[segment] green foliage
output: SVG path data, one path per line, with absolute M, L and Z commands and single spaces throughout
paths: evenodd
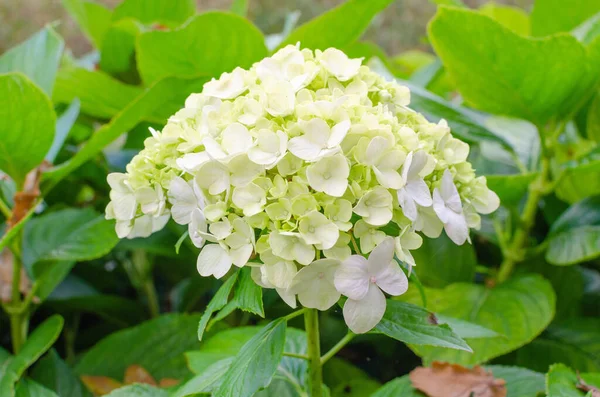
M 135 385 L 126 386 L 113 391 L 105 396 L 109 397 L 168 397 L 169 393 L 165 391 L 152 386 L 148 385 L 135 384 Z
M 96 48 L 101 48 L 104 36 L 110 25 L 112 16 L 112 12 L 100 4 L 86 0 L 62 0 L 62 3 L 71 16 L 79 25 L 83 32 Z
M 25 179 L 26 174 L 41 163 L 52 144 L 54 136 L 56 117 L 51 104 L 46 95 L 24 75 L 20 73 L 10 73 L 0 75 L 0 90 L 3 94 L 0 99 L 0 169 L 13 178 L 17 185 L 22 185 Z
M 264 43 L 264 38 L 259 30 L 244 18 L 235 15 L 219 12 L 208 12 L 197 16 L 182 28 L 174 31 L 154 31 L 141 34 L 136 44 L 138 66 L 142 80 L 148 85 L 168 76 L 191 77 L 205 76 L 210 77 L 217 77 L 223 72 L 229 72 L 237 66 L 245 68 L 267 55 L 267 50 Z M 198 37 L 207 37 L 211 40 L 198 40 Z
M 526 38 L 504 28 L 489 18 L 472 11 L 441 7 L 429 26 L 429 33 L 433 46 L 459 89 L 469 103 L 485 111 L 522 118 L 540 125 L 551 120 L 561 121 L 570 114 L 590 96 L 599 79 L 597 71 L 600 64 L 600 58 L 596 52 L 587 49 L 572 36 L 565 34 L 557 35 L 540 40 Z M 528 54 L 516 60 L 514 54 Z M 547 68 L 548 63 L 556 66 L 552 68 Z M 479 37 L 474 42 L 471 37 Z
M 532 34 L 535 36 L 545 36 L 560 32 L 570 31 L 595 14 L 600 11 L 600 4 L 594 0 L 574 0 L 570 2 L 568 7 L 563 7 L 564 3 L 559 0 L 536 0 L 531 16 L 532 24 Z
M 205 311 L 200 320 L 198 327 L 197 334 L 198 340 L 202 340 L 203 336 L 211 317 L 215 312 L 224 308 L 228 301 L 229 295 L 238 277 L 238 273 L 237 272 L 230 276 L 227 280 L 219 289 L 208 304 Z
M 195 13 L 195 2 L 192 0 L 123 0 L 115 9 L 112 16 L 113 21 L 118 21 L 125 18 L 132 18 L 137 20 L 146 25 L 155 24 L 161 24 L 171 28 L 179 26 L 182 24 Z
M 304 48 L 319 49 L 323 50 L 327 48 L 332 47 L 343 49 L 358 39 L 367 28 L 372 18 L 390 4 L 393 0 L 373 0 L 369 1 L 361 0 L 350 0 L 345 3 L 302 25 L 291 32 L 289 36 L 280 44 L 280 48 L 289 44 L 295 45 L 299 41 Z
M 435 360 L 446 361 L 469 365 L 481 363 L 509 352 L 529 342 L 542 332 L 553 318 L 555 309 L 555 295 L 549 282 L 536 275 L 529 275 L 514 278 L 494 288 L 488 288 L 478 285 L 462 283 L 453 284 L 442 290 L 427 289 L 428 308 L 434 312 L 465 320 L 482 326 L 496 332 L 500 336 L 493 338 L 466 338 L 467 342 L 473 351 L 472 354 L 460 351 L 426 347 L 412 347 L 427 363 Z M 416 304 L 420 300 L 414 292 L 409 298 Z

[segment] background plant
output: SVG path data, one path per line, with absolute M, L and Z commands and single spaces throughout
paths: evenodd
M 112 225 L 99 214 L 107 203 L 106 173 L 121 169 L 141 147 L 149 126 L 159 129 L 190 93 L 199 91 L 205 81 L 237 66 L 247 67 L 270 52 L 262 42 L 248 43 L 251 24 L 240 16 L 217 12 L 195 15 L 195 8 L 185 0 L 167 8 L 161 1 L 125 1 L 112 11 L 92 3 L 65 0 L 64 4 L 98 51 L 79 59 L 71 57 L 51 25 L 1 57 L 0 168 L 9 176 L 0 180 L 0 209 L 3 218 L 1 290 L 5 315 L 0 318 L 5 345 L 14 352 L 1 351 L 0 395 L 43 393 L 47 395 L 87 395 L 77 376 L 83 375 L 92 389 L 110 379 L 123 383 L 127 367 L 139 364 L 157 381 L 172 378 L 183 382 L 169 390 L 145 386 L 125 386 L 147 395 L 187 394 L 211 389 L 223 376 L 234 355 L 283 343 L 284 358 L 273 357 L 275 371 L 259 378 L 270 387 L 260 393 L 306 394 L 305 362 L 298 357 L 306 353 L 302 325 L 292 320 L 285 338 L 273 324 L 264 345 L 256 345 L 257 333 L 265 336 L 258 303 L 268 319 L 289 313 L 270 294 L 249 299 L 243 286 L 199 279 L 193 266 L 197 252 L 185 242 L 173 249 L 183 232 L 175 224 L 151 238 L 117 242 Z M 377 390 L 381 383 L 406 373 L 422 360 L 426 365 L 437 359 L 464 364 L 488 363 L 493 373 L 507 381 L 509 395 L 558 395 L 559 385 L 577 397 L 575 370 L 599 373 L 598 330 L 599 182 L 598 171 L 600 47 L 597 26 L 600 7 L 596 1 L 576 0 L 565 13 L 559 1 L 537 0 L 531 13 L 497 4 L 470 11 L 454 0 L 451 7 L 441 7 L 429 26 L 428 38 L 439 58 L 419 57 L 408 72 L 372 44 L 357 41 L 373 17 L 391 1 L 368 2 L 353 0 L 286 34 L 284 41 L 314 48 L 338 47 L 352 56 L 362 56 L 381 72 L 407 80 L 412 92 L 412 106 L 433 121 L 445 118 L 456 136 L 472 144 L 471 162 L 502 200 L 502 210 L 486 220 L 472 237 L 475 245 L 455 247 L 444 237 L 427 242 L 415 253 L 417 279 L 399 304 L 423 305 L 469 344 L 474 353 L 422 346 L 401 336 L 411 349 L 372 333 L 355 339 L 323 367 L 331 395 L 418 395 L 404 376 Z M 336 312 L 321 317 L 323 351 L 333 346 L 346 332 Z M 196 333 L 200 315 L 187 313 L 214 312 L 206 337 L 199 344 Z M 429 315 L 398 318 L 396 324 L 417 324 Z M 235 2 L 233 11 L 244 14 L 245 2 Z M 38 360 L 59 337 L 56 350 Z M 547 391 L 541 374 L 548 372 Z M 595 375 L 582 375 L 592 385 Z

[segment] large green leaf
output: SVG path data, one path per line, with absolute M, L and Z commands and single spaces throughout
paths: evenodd
M 136 43 L 138 67 L 143 81 L 148 85 L 168 76 L 189 77 L 201 76 L 214 77 L 238 67 L 246 68 L 267 55 L 267 51 L 262 34 L 257 28 L 244 18 L 233 14 L 214 11 L 195 16 L 186 26 L 174 31 L 152 31 L 141 34 Z
M 70 173 L 98 154 L 108 145 L 121 135 L 134 127 L 140 122 L 150 116 L 161 118 L 165 119 L 179 109 L 185 98 L 192 92 L 199 92 L 205 79 L 199 79 L 188 80 L 175 78 L 165 78 L 144 91 L 130 103 L 107 124 L 96 131 L 93 136 L 79 152 L 68 161 L 54 168 L 43 175 L 42 191 L 52 187 Z
M 80 375 L 107 376 L 116 379 L 122 379 L 125 369 L 132 364 L 140 365 L 147 370 L 156 379 L 168 377 L 178 379 L 188 374 L 183 353 L 198 346 L 198 342 L 194 332 L 196 328 L 199 317 L 195 316 L 176 314 L 169 314 L 146 322 L 140 325 L 120 331 L 106 337 L 85 353 L 75 368 L 76 373 Z
M 422 397 L 426 395 L 422 393 L 413 388 L 411 381 L 408 375 L 400 377 L 390 381 L 385 384 L 374 393 L 369 396 L 372 397 L 395 397 L 399 396 L 406 397 Z
M 422 245 L 419 249 L 412 252 L 417 267 L 419 278 L 424 285 L 431 287 L 441 288 L 456 282 L 470 282 L 474 279 L 477 262 L 473 246 L 468 244 L 458 246 L 451 241 L 444 233 L 435 239 L 424 239 Z
M 382 319 L 375 328 L 376 331 L 408 344 L 419 345 L 436 346 L 453 349 L 457 349 L 471 352 L 471 349 L 464 340 L 454 333 L 450 327 L 446 324 L 438 324 L 433 314 L 424 309 L 412 304 L 388 299 L 386 310 Z
M 55 128 L 56 118 L 51 102 L 45 94 L 22 73 L 9 73 L 0 75 L 0 123 L 0 169 L 13 178 L 18 185 L 23 183 L 27 173 L 42 162 L 53 141 Z
M 432 311 L 483 326 L 499 334 L 497 338 L 465 338 L 474 353 L 429 347 L 412 346 L 427 364 L 434 360 L 447 361 L 467 365 L 478 364 L 512 351 L 532 340 L 542 332 L 553 318 L 555 309 L 555 295 L 549 282 L 537 275 L 517 276 L 504 283 L 491 288 L 480 285 L 461 283 L 453 284 L 443 289 L 427 289 L 428 307 Z M 413 288 L 405 297 L 414 303 L 420 303 L 420 298 Z
M 125 0 L 116 7 L 113 13 L 113 20 L 117 21 L 124 18 L 131 18 L 136 19 L 147 25 L 156 23 L 164 25 L 168 27 L 176 27 L 180 25 L 193 15 L 196 11 L 195 0 Z
M 595 96 L 591 104 L 587 114 L 586 127 L 586 131 L 588 138 L 600 144 L 600 91 L 598 91 Z
M 202 390 L 206 392 L 219 385 L 220 374 L 228 369 L 233 359 L 243 346 L 263 328 L 255 326 L 253 327 L 241 327 L 224 330 L 203 341 L 199 350 L 187 352 L 186 356 L 190 369 L 198 375 L 180 389 L 175 396 L 180 397 L 185 396 L 196 387 L 196 391 Z M 303 395 L 297 393 L 306 387 L 305 373 L 307 368 L 307 362 L 302 359 L 284 356 L 279 363 L 277 371 L 268 388 L 255 395 L 262 396 L 281 395 L 285 389 L 285 396 L 296 396 L 300 397 Z M 287 328 L 284 351 L 289 353 L 306 354 L 307 347 L 306 336 L 304 332 L 293 328 Z
M 74 261 L 56 261 L 52 260 L 50 261 L 40 261 L 35 263 L 32 268 L 32 278 L 34 282 L 35 295 L 40 301 L 44 301 L 69 273 L 75 263 Z
M 105 34 L 111 23 L 112 12 L 103 6 L 94 2 L 85 0 L 62 0 L 62 4 L 67 10 L 71 16 L 79 25 L 83 32 L 96 48 L 101 48 L 102 42 Z
M 592 386 L 600 387 L 600 374 L 578 374 L 573 370 L 564 364 L 560 363 L 551 366 L 546 376 L 546 391 L 547 397 L 594 397 L 591 392 L 588 394 L 576 388 L 580 378 L 585 382 Z
M 24 372 L 28 368 L 44 353 L 49 349 L 59 336 L 64 322 L 62 317 L 58 315 L 54 315 L 46 320 L 34 330 L 21 348 L 18 354 L 5 363 L 4 372 L 0 380 L 0 396 L 13 396 L 14 392 L 15 384 Z
M 518 7 L 498 4 L 492 1 L 485 4 L 478 9 L 479 12 L 490 17 L 507 28 L 510 29 L 516 33 L 526 36 L 530 35 L 531 27 L 529 15 L 522 9 Z
M 31 81 L 44 90 L 47 95 L 51 95 L 58 66 L 64 46 L 62 38 L 50 27 L 46 27 L 32 36 L 26 41 L 4 53 L 0 58 L 0 73 L 15 72 L 21 72 L 27 76 Z
M 252 280 L 250 268 L 244 268 L 239 271 L 239 279 L 235 287 L 233 297 L 216 317 L 217 318 L 223 318 L 221 312 L 226 312 L 222 314 L 230 314 L 233 310 L 238 309 L 264 317 L 262 288 L 259 286 Z
M 556 187 L 556 195 L 562 200 L 572 204 L 590 196 L 600 194 L 600 178 L 597 177 L 600 175 L 600 158 L 594 158 L 592 155 L 591 158 L 586 157 L 568 164 L 564 170 L 560 178 Z
M 38 361 L 30 374 L 31 378 L 43 386 L 55 392 L 60 396 L 79 397 L 87 397 L 91 395 L 72 371 L 70 367 L 62 360 L 56 351 L 53 348 L 45 357 Z
M 47 388 L 40 384 L 29 379 L 23 379 L 19 381 L 16 387 L 16 392 L 15 397 L 61 397 L 53 391 Z
M 137 37 L 143 30 L 143 26 L 136 20 L 129 18 L 116 21 L 107 31 L 104 38 L 100 55 L 100 68 L 109 73 L 119 75 L 125 74 L 135 68 L 135 41 Z
M 536 0 L 531 16 L 532 28 L 532 34 L 535 36 L 545 36 L 560 32 L 567 32 L 576 27 L 596 13 L 600 11 L 600 3 L 596 0 L 571 0 L 567 5 L 561 0 Z
M 545 390 L 545 379 L 543 374 L 523 368 L 499 365 L 486 366 L 486 370 L 491 370 L 495 378 L 499 378 L 506 381 L 507 397 L 536 397 Z
M 548 366 L 556 362 L 560 362 L 583 372 L 600 372 L 600 332 L 600 319 L 594 318 L 572 318 L 550 326 L 541 338 L 537 339 L 530 344 L 519 350 L 517 359 L 519 364 L 534 369 L 542 371 L 547 370 Z
M 270 323 L 247 342 L 235 357 L 220 386 L 213 394 L 214 397 L 250 397 L 260 389 L 268 386 L 276 371 L 283 354 L 286 332 L 286 320 L 281 318 Z
M 589 51 L 571 35 L 563 34 L 537 40 L 521 36 L 505 28 L 488 17 L 470 10 L 441 7 L 429 26 L 429 34 L 432 44 L 458 88 L 468 102 L 480 109 L 493 113 L 523 118 L 539 125 L 551 120 L 562 120 L 571 114 L 590 97 L 600 77 L 597 72 L 600 62 L 597 51 Z
M 25 228 L 23 260 L 28 266 L 40 260 L 82 261 L 94 259 L 107 254 L 119 241 L 114 232 L 113 223 L 107 220 L 101 215 L 90 209 L 66 209 L 47 214 L 30 221 Z
M 600 12 L 599 12 L 585 21 L 575 29 L 572 31 L 573 35 L 579 39 L 583 43 L 587 45 L 591 44 L 596 38 L 600 36 Z
M 527 173 L 523 174 L 501 175 L 490 175 L 486 176 L 488 188 L 495 192 L 498 196 L 502 205 L 507 206 L 519 204 L 526 194 L 530 183 L 537 177 L 538 173 Z
M 82 68 L 72 67 L 60 69 L 57 77 L 56 88 L 53 97 L 53 101 L 57 103 L 70 103 L 76 98 L 80 99 L 82 112 L 91 116 L 102 118 L 108 118 L 112 117 L 120 112 L 139 96 L 144 91 L 139 87 L 125 84 L 100 71 L 90 71 Z
M 600 255 L 600 196 L 594 196 L 583 200 L 568 208 L 552 226 L 548 238 L 548 249 L 546 253 L 546 260 L 551 263 L 557 265 L 570 265 L 594 259 Z
M 331 397 L 363 397 L 369 395 L 379 388 L 380 383 L 361 369 L 340 358 L 333 357 L 327 362 L 323 368 L 323 373 L 324 383 L 328 385 L 331 389 Z M 329 397 L 324 392 L 324 397 Z
M 80 101 L 76 98 L 61 115 L 57 120 L 55 134 L 52 145 L 46 154 L 45 158 L 48 162 L 53 163 L 64 143 L 71 129 L 75 123 L 79 115 L 80 107 Z
M 330 47 L 342 49 L 359 39 L 362 34 L 367 28 L 374 17 L 391 3 L 394 0 L 348 0 L 347 2 L 325 13 L 295 29 L 280 45 L 279 48 L 289 44 L 295 45 L 299 41 L 302 47 L 312 49 L 319 49 L 323 50 Z

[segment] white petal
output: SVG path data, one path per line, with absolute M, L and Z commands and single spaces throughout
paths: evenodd
M 449 170 L 446 169 L 443 175 L 440 188 L 440 192 L 446 206 L 452 210 L 458 213 L 462 211 L 462 204 L 456 186 L 454 185 L 452 176 Z
M 268 281 L 273 285 L 278 288 L 285 289 L 289 287 L 297 272 L 296 265 L 291 261 L 279 261 L 277 263 L 265 266 L 264 269 Z
M 293 293 L 289 293 L 287 289 L 276 288 L 276 291 L 285 303 L 289 306 L 294 309 L 297 307 L 296 301 L 296 297 Z
M 238 267 L 242 267 L 246 265 L 249 260 L 251 255 L 253 251 L 253 247 L 250 243 L 242 246 L 238 248 L 232 249 L 229 250 L 229 256 L 234 265 Z
M 466 220 L 463 214 L 457 214 L 453 212 L 449 211 L 450 215 L 446 223 L 444 221 L 444 229 L 449 237 L 455 244 L 460 245 L 464 244 L 469 237 L 469 230 L 467 225 Z
M 404 188 L 397 191 L 397 195 L 399 203 L 402 209 L 405 216 L 410 220 L 414 222 L 417 219 L 418 213 L 417 207 L 415 201 L 409 195 Z
M 408 290 L 408 279 L 396 261 L 395 260 L 390 262 L 388 266 L 384 268 L 381 272 L 376 275 L 376 284 L 385 292 L 396 297 L 403 294 Z
M 359 255 L 351 255 L 348 259 L 344 260 L 334 275 L 334 284 L 337 290 L 344 295 L 352 299 L 360 300 L 368 293 L 369 277 L 367 260 L 363 257 Z
M 247 151 L 252 145 L 252 138 L 246 127 L 238 123 L 232 123 L 225 128 L 222 133 L 222 146 L 230 155 L 248 152 Z
M 355 333 L 360 334 L 368 332 L 376 326 L 381 320 L 385 312 L 386 306 L 385 296 L 376 285 L 371 284 L 366 295 L 360 300 L 349 299 L 345 302 L 343 310 L 344 319 L 350 330 Z
M 199 169 L 201 165 L 210 160 L 210 158 L 206 152 L 202 152 L 198 153 L 188 153 L 181 157 L 176 159 L 176 163 L 178 167 L 185 171 L 189 173 L 193 173 Z
M 331 134 L 326 145 L 331 148 L 340 145 L 343 140 L 347 134 L 351 126 L 351 122 L 348 120 L 344 120 L 334 126 L 331 130 Z
M 392 260 L 393 260 L 395 247 L 394 243 L 394 239 L 391 237 L 386 237 L 370 254 L 368 260 L 368 270 L 369 276 L 373 276 L 376 277 L 387 268 Z
M 296 275 L 288 291 L 298 295 L 298 299 L 303 306 L 310 308 L 315 308 L 321 310 L 327 310 L 337 302 L 341 295 L 336 289 L 333 281 L 335 272 L 340 263 L 338 260 L 326 259 L 322 259 L 314 262 L 300 270 Z
M 311 141 L 304 136 L 292 138 L 289 142 L 288 150 L 297 157 L 304 160 L 310 161 L 318 158 L 322 148 L 323 147 Z
M 199 209 L 195 209 L 191 215 L 191 221 L 188 226 L 188 232 L 191 240 L 196 247 L 200 248 L 204 245 L 205 239 L 203 234 L 207 234 L 207 225 L 206 220 L 203 214 Z
M 406 191 L 415 202 L 422 206 L 427 207 L 432 205 L 432 199 L 431 194 L 427 185 L 423 180 L 419 178 L 410 180 L 405 187 Z
M 206 277 L 213 275 L 218 279 L 224 276 L 228 272 L 232 265 L 232 261 L 225 249 L 218 244 L 212 244 L 204 247 L 200 253 L 197 260 L 197 270 L 201 276 Z

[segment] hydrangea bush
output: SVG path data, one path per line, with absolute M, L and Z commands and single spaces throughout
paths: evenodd
M 409 107 L 410 89 L 385 79 L 335 48 L 315 52 L 289 45 L 245 70 L 238 68 L 205 84 L 202 93 L 192 94 L 161 132 L 151 130 L 152 136 L 144 141 L 145 148 L 127 165 L 127 174 L 113 173 L 107 177 L 112 190 L 105 216 L 115 220 L 118 237 L 144 237 L 164 227 L 170 217 L 179 225 L 187 225 L 190 240 L 200 249 L 196 267 L 201 276 L 221 278 L 233 267 L 251 266 L 253 280 L 263 288 L 274 288 L 288 305 L 327 310 L 345 295 L 344 319 L 354 333 L 368 332 L 381 320 L 386 308 L 385 293 L 394 296 L 403 294 L 408 288 L 407 274 L 416 264 L 410 251 L 420 247 L 423 235 L 434 239 L 444 230 L 453 242 L 460 245 L 469 240 L 469 228 L 480 228 L 480 214 L 492 213 L 500 204 L 497 195 L 487 188 L 485 176 L 477 177 L 468 159 L 469 145 L 453 137 L 446 122 L 432 123 Z

